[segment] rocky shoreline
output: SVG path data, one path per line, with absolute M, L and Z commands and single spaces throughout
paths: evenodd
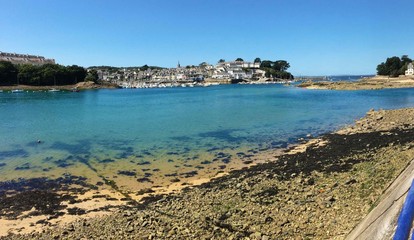
M 22 235 L 10 234 L 2 239 L 263 239 L 343 239 L 377 203 L 382 193 L 414 157 L 414 109 L 399 109 L 401 110 L 371 111 L 354 125 L 286 150 L 285 154 L 267 159 L 269 162 L 236 171 L 201 185 L 186 188 L 180 192 L 167 195 L 153 195 L 144 199 L 140 204 L 124 206 L 108 216 L 77 220 L 64 226 L 47 227 L 47 223 L 39 223 L 43 231 Z
M 339 81 L 335 82 L 325 81 L 307 81 L 300 84 L 297 86 L 300 87 L 310 89 L 337 90 L 374 90 L 390 88 L 414 88 L 414 76 L 402 76 L 394 78 L 389 77 L 385 76 L 376 76 L 369 78 L 364 78 L 357 81 Z

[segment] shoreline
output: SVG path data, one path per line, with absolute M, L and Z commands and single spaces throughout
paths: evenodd
M 92 82 L 78 82 L 80 83 L 69 85 L 45 86 L 20 85 L 4 86 L 0 86 L 0 90 L 5 91 L 11 91 L 15 89 L 21 89 L 27 91 L 47 91 L 53 88 L 60 90 L 70 91 L 75 88 L 79 90 L 94 89 L 104 89 L 108 88 L 110 89 L 115 88 L 119 88 L 118 87 L 112 84 L 104 83 L 106 84 L 96 84 Z
M 325 81 L 310 81 L 304 82 L 298 85 L 298 87 L 309 89 L 322 90 L 374 90 L 396 88 L 414 88 L 414 76 L 402 76 L 394 78 L 389 77 L 385 76 L 376 76 L 368 78 L 363 78 L 356 81 L 339 81 L 335 82 Z
M 353 125 L 287 149 L 282 155 L 272 154 L 267 156 L 261 164 L 234 171 L 196 186 L 187 187 L 168 195 L 150 195 L 138 206 L 126 206 L 106 216 L 61 223 L 51 229 L 46 225 L 40 225 L 45 232 L 22 236 L 10 235 L 5 239 L 50 238 L 75 238 L 80 236 L 93 238 L 100 234 L 113 237 L 139 236 L 143 238 L 176 236 L 184 237 L 231 237 L 235 238 L 248 237 L 255 239 L 277 236 L 281 238 L 303 237 L 328 238 L 344 238 L 375 205 L 382 193 L 398 174 L 414 156 L 414 108 L 407 109 L 371 111 Z M 116 233 L 111 233 L 110 228 L 117 229 Z

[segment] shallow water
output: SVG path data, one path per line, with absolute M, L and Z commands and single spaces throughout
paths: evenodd
M 195 178 L 200 175 L 214 176 L 219 171 L 232 168 L 243 159 L 248 159 L 258 151 L 276 148 L 282 148 L 308 134 L 318 135 L 351 123 L 357 118 L 361 117 L 370 109 L 388 109 L 414 106 L 414 89 L 394 89 L 374 91 L 344 91 L 310 90 L 274 85 L 226 85 L 204 88 L 140 89 L 94 90 L 77 93 L 67 92 L 30 92 L 15 94 L 6 92 L 0 93 L 0 181 L 22 178 L 41 177 L 57 178 L 63 175 L 68 174 L 87 177 L 93 185 L 99 183 L 103 178 L 115 181 L 121 189 L 134 190 L 161 184 L 160 181 L 170 182 L 179 179 Z

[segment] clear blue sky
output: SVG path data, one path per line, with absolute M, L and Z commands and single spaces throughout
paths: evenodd
M 121 1 L 109 0 L 0 0 L 1 11 L 0 30 L 0 51 L 35 54 L 56 59 L 57 63 L 65 65 L 77 64 L 86 67 L 96 65 L 129 66 L 154 65 L 173 68 L 179 60 L 182 65 L 198 64 L 204 61 L 215 63 L 220 59 L 233 60 L 239 57 L 252 61 L 256 56 L 264 60 L 287 60 L 291 65 L 290 71 L 295 75 L 370 74 L 375 72 L 376 65 L 388 57 L 407 54 L 414 59 L 414 0 L 232 0 L 125 0 Z

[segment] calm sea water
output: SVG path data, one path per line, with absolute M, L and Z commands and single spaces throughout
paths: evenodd
M 316 135 L 337 129 L 361 117 L 370 109 L 388 109 L 406 107 L 414 107 L 414 89 L 396 89 L 373 91 L 344 91 L 308 90 L 278 85 L 225 85 L 204 88 L 142 89 L 92 90 L 78 93 L 66 92 L 32 92 L 17 94 L 4 92 L 0 94 L 0 181 L 22 178 L 41 177 L 57 178 L 66 174 L 85 176 L 94 184 L 102 177 L 116 181 L 122 187 L 128 189 L 136 189 L 157 184 L 158 179 L 168 181 L 174 178 L 190 178 L 202 174 L 212 175 L 226 168 L 243 157 L 250 157 L 260 150 L 283 147 L 308 134 Z

